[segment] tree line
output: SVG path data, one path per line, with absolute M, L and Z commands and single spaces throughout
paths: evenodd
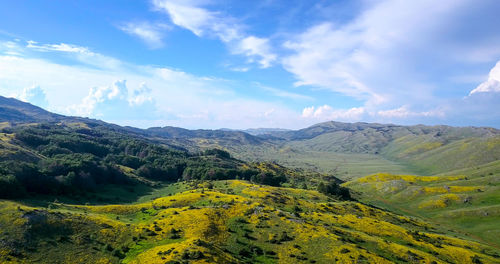
M 137 177 L 157 181 L 172 182 L 182 180 L 215 180 L 242 179 L 268 185 L 278 186 L 287 181 L 286 175 L 278 171 L 262 171 L 247 165 L 242 161 L 232 158 L 228 152 L 218 149 L 212 149 L 196 154 L 174 149 L 138 136 L 104 126 L 96 125 L 90 128 L 72 127 L 68 125 L 47 123 L 43 124 L 5 128 L 1 132 L 15 135 L 11 143 L 21 147 L 27 151 L 5 156 L 0 162 L 0 198 L 18 198 L 30 193 L 68 195 L 95 190 L 98 185 L 109 184 L 132 185 L 138 182 Z

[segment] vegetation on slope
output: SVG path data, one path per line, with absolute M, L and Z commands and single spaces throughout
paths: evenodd
M 170 127 L 145 130 L 117 126 L 94 120 L 56 115 L 13 99 L 0 98 L 0 164 L 0 198 L 17 199 L 13 201 L 0 201 L 0 262 L 27 262 L 164 263 L 281 263 L 285 262 L 334 263 L 387 263 L 391 262 L 444 263 L 498 263 L 500 201 L 498 185 L 500 150 L 499 131 L 491 128 L 455 128 L 443 126 L 404 126 L 358 123 L 354 124 L 328 122 L 297 131 L 269 131 L 256 137 L 239 131 L 188 130 Z M 404 214 L 424 217 L 439 225 L 437 230 L 425 223 L 353 202 L 341 202 L 332 198 L 350 200 L 350 192 L 339 184 L 337 177 L 350 181 L 344 185 L 359 191 L 357 197 L 366 202 Z M 450 233 L 492 244 L 496 249 L 466 240 L 452 238 Z M 441 175 L 428 176 L 408 175 L 412 173 L 429 175 L 455 169 L 462 169 Z M 261 186 L 242 181 L 212 181 L 242 179 L 270 186 Z M 469 233 L 456 233 L 452 230 L 464 230 Z M 303 189 L 268 187 L 281 186 Z
M 337 201 L 318 192 L 258 185 L 243 181 L 234 180 L 230 181 L 176 183 L 168 186 L 169 195 L 132 204 L 92 206 L 63 204 L 55 201 L 44 208 L 34 206 L 26 202 L 0 201 L 0 239 L 2 246 L 0 253 L 0 263 L 32 262 L 47 263 L 241 263 L 473 263 L 497 263 L 499 255 L 491 248 L 478 243 L 440 234 L 426 223 L 354 202 Z
M 397 175 L 379 173 L 354 180 L 343 184 L 359 193 L 358 198 L 381 207 L 407 214 L 423 217 L 435 222 L 448 226 L 456 230 L 460 230 L 500 247 L 500 230 L 498 226 L 500 219 L 500 160 L 483 165 L 461 170 L 433 176 Z
M 278 186 L 290 180 L 294 182 L 305 179 L 300 171 L 292 171 L 281 166 L 263 163 L 250 164 L 233 158 L 225 151 L 214 149 L 195 154 L 173 149 L 165 145 L 158 144 L 146 138 L 116 130 L 107 126 L 93 123 L 43 123 L 39 124 L 26 124 L 3 128 L 0 132 L 0 198 L 19 198 L 29 193 L 36 194 L 50 194 L 69 195 L 96 190 L 98 185 L 114 184 L 123 185 L 146 184 L 151 185 L 155 182 L 175 182 L 181 180 L 204 180 L 245 179 L 274 186 Z
M 500 159 L 500 131 L 490 128 L 435 126 L 403 126 L 382 124 L 326 122 L 303 129 L 294 131 L 273 131 L 255 136 L 236 131 L 204 130 L 188 130 L 169 127 L 150 129 L 144 133 L 160 138 L 163 142 L 188 148 L 192 151 L 196 151 L 212 148 L 220 148 L 228 151 L 237 158 L 248 161 L 273 161 L 289 167 L 298 167 L 325 173 L 337 173 L 338 177 L 347 180 L 379 172 L 427 174 L 434 174 L 483 164 Z

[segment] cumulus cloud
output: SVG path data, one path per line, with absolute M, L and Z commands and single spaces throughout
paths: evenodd
M 147 87 L 145 83 L 141 83 L 139 87 L 132 89 L 130 93 L 126 80 L 117 80 L 110 85 L 90 88 L 87 96 L 82 99 L 80 103 L 68 106 L 66 110 L 68 113 L 80 116 L 103 118 L 110 120 L 118 120 L 124 118 L 131 118 L 135 117 L 145 120 L 151 119 L 157 117 L 155 102 L 151 95 L 151 89 Z
M 493 67 L 489 73 L 488 80 L 482 83 L 474 89 L 471 91 L 469 95 L 471 95 L 475 93 L 494 92 L 500 92 L 500 61 L 498 61 L 494 67 Z
M 37 85 L 34 85 L 23 89 L 22 93 L 18 96 L 18 99 L 36 105 L 40 107 L 45 108 L 48 106 L 48 102 L 46 98 L 46 95 L 44 91 L 41 87 Z
M 271 51 L 271 46 L 268 39 L 246 34 L 243 30 L 244 26 L 239 23 L 235 18 L 203 8 L 203 1 L 161 0 L 154 0 L 153 3 L 156 9 L 168 14 L 173 24 L 191 31 L 199 37 L 209 36 L 217 38 L 228 45 L 232 53 L 247 56 L 250 62 L 256 61 L 262 68 L 269 68 L 277 59 L 277 55 Z
M 300 113 L 291 109 L 281 102 L 268 101 L 268 98 L 253 99 L 241 95 L 235 87 L 238 82 L 210 77 L 193 75 L 179 70 L 162 67 L 139 65 L 117 61 L 124 67 L 108 68 L 99 68 L 87 67 L 85 63 L 67 65 L 48 59 L 46 55 L 41 58 L 27 56 L 33 54 L 34 49 L 22 46 L 18 48 L 19 56 L 6 53 L 0 54 L 0 94 L 5 95 L 13 94 L 20 95 L 25 87 L 29 87 L 35 82 L 44 88 L 51 110 L 58 113 L 70 115 L 81 115 L 119 124 L 143 127 L 172 125 L 190 128 L 216 128 L 227 127 L 241 129 L 252 127 L 277 127 L 300 128 L 313 123 L 300 119 Z M 64 52 L 69 56 L 79 56 L 76 52 Z M 62 51 L 38 51 L 46 53 L 58 53 Z
M 155 49 L 164 46 L 163 39 L 163 32 L 170 28 L 165 24 L 159 23 L 153 24 L 146 22 L 140 22 L 138 23 L 134 22 L 130 22 L 122 25 L 118 28 L 126 33 L 139 38 L 147 44 L 151 48 Z
M 89 116 L 93 115 L 98 108 L 99 105 L 105 105 L 107 106 L 112 105 L 112 108 L 122 108 L 127 105 L 126 103 L 128 99 L 128 92 L 125 79 L 119 81 L 115 81 L 112 85 L 108 86 L 94 87 L 90 88 L 89 92 L 87 96 L 83 98 L 81 104 L 73 105 L 68 108 L 69 110 L 77 115 L 84 116 Z
M 130 105 L 136 106 L 145 104 L 146 103 L 151 103 L 154 101 L 151 95 L 152 89 L 147 86 L 146 83 L 141 83 L 139 87 L 138 88 L 133 90 L 132 96 L 128 100 Z

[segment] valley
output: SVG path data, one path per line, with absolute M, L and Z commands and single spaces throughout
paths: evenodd
M 263 129 L 251 132 L 224 130 L 190 130 L 172 127 L 142 129 L 119 126 L 92 119 L 56 115 L 29 104 L 6 98 L 0 98 L 0 263 L 325 263 L 500 263 L 500 130 L 480 127 L 416 126 L 328 122 L 300 130 Z

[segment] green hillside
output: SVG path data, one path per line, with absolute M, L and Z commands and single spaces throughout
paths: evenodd
M 273 130 L 253 136 L 242 132 L 221 130 L 188 130 L 169 127 L 149 129 L 145 133 L 171 145 L 187 148 L 192 151 L 199 151 L 210 148 L 223 148 L 239 159 L 250 161 L 274 161 L 287 166 L 309 169 L 325 173 L 333 173 L 346 180 L 379 172 L 425 174 L 434 174 L 483 164 L 500 159 L 500 131 L 492 128 L 471 127 L 425 126 L 405 126 L 363 123 L 353 123 L 327 122 L 296 131 L 279 131 Z
M 400 263 L 500 263 L 500 186 L 500 131 L 490 128 L 456 128 L 444 126 L 403 126 L 378 124 L 326 122 L 301 130 L 257 129 L 254 136 L 241 131 L 219 130 L 190 130 L 172 127 L 141 129 L 119 126 L 92 119 L 60 116 L 12 99 L 0 100 L 0 109 L 9 109 L 1 118 L 0 129 L 0 263 Z
M 457 230 L 461 230 L 494 245 L 500 248 L 500 230 L 498 226 L 500 219 L 500 160 L 479 166 L 432 176 L 395 175 L 391 174 L 374 174 L 345 183 L 344 185 L 358 192 L 360 200 L 401 213 L 421 217 L 438 224 Z
M 218 182 L 179 183 L 165 187 L 164 196 L 158 198 L 142 199 L 138 203 L 107 205 L 76 205 L 53 202 L 44 207 L 34 206 L 28 201 L 0 201 L 0 238 L 3 244 L 0 256 L 1 263 L 224 263 L 456 263 L 498 263 L 498 252 L 493 248 L 476 242 L 455 237 L 461 234 L 442 235 L 440 230 L 418 220 L 401 216 L 355 202 L 342 202 L 313 191 L 255 185 L 242 181 L 216 181 Z

